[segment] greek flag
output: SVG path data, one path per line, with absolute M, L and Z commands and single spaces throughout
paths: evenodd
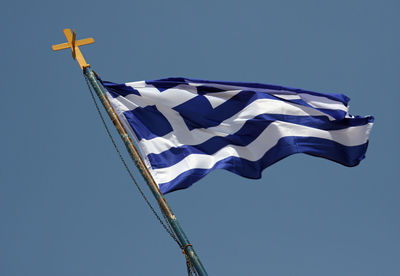
M 362 117 L 349 115 L 348 110 L 349 98 L 341 94 L 324 94 L 298 89 L 265 84 L 198 80 L 183 78 L 168 78 L 151 81 L 142 81 L 119 84 L 103 81 L 109 100 L 129 133 L 135 140 L 150 172 L 164 194 L 175 190 L 187 188 L 210 172 L 215 169 L 225 169 L 242 176 L 255 179 L 260 178 L 263 169 L 288 156 L 297 153 L 303 153 L 328 159 L 350 167 L 358 165 L 365 156 L 373 120 L 372 116 Z

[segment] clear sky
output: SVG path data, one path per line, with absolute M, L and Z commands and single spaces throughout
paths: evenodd
M 261 180 L 249 180 L 225 171 L 215 171 L 188 189 L 167 195 L 167 199 L 198 253 L 210 275 L 339 276 L 400 276 L 399 163 L 400 120 L 398 115 L 400 59 L 400 1 L 373 1 L 339 0 L 335 1 L 287 0 L 280 1 L 192 0 L 72 1 L 5 1 L 0 10 L 1 33 L 0 170 L 0 276 L 185 275 L 185 261 L 179 249 L 154 218 L 130 180 L 111 144 L 99 119 L 78 65 L 72 60 L 70 51 L 52 52 L 51 45 L 64 42 L 63 27 L 75 28 L 79 38 L 94 36 L 96 44 L 80 47 L 86 59 L 104 80 L 122 82 L 178 76 L 203 79 L 270 83 L 323 92 L 343 93 L 350 97 L 351 115 L 375 115 L 367 157 L 358 167 L 348 168 L 329 161 L 304 155 L 291 156 L 266 169 Z

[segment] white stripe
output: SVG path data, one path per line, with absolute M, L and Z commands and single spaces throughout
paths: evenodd
M 131 110 L 127 107 L 127 105 L 126 101 L 123 97 L 113 98 L 109 92 L 106 92 L 107 97 L 114 109 L 120 118 L 123 113 L 123 112 Z
M 300 99 L 304 101 L 311 106 L 317 108 L 324 109 L 337 110 L 341 110 L 347 112 L 349 108 L 345 106 L 342 102 L 333 100 L 325 97 L 317 96 L 303 93 L 295 94 L 297 95 L 292 95 L 278 94 L 274 93 L 273 95 L 279 98 L 281 98 L 287 100 L 300 100 Z
M 274 93 L 273 95 L 276 97 L 281 98 L 287 100 L 299 100 L 302 98 L 299 95 L 295 94 L 296 95 L 284 94 L 280 94 Z
M 242 91 L 243 90 L 227 90 L 227 91 L 205 94 L 204 97 L 207 98 L 211 105 L 214 109 Z
M 346 146 L 354 146 L 364 144 L 368 139 L 369 132 L 372 126 L 372 122 L 363 126 L 351 127 L 343 130 L 327 131 L 312 128 L 283 122 L 274 122 L 260 134 L 258 138 L 250 144 L 244 147 L 231 145 L 224 147 L 213 155 L 193 154 L 190 155 L 171 167 L 159 169 L 151 169 L 152 175 L 156 178 L 156 182 L 161 184 L 171 181 L 184 172 L 188 170 L 197 168 L 202 169 L 210 169 L 219 161 L 229 157 L 234 156 L 253 161 L 257 161 L 270 149 L 277 144 L 278 140 L 284 137 L 296 136 L 299 137 L 312 137 L 321 138 L 337 142 Z
M 148 84 L 144 81 L 134 81 L 136 82 L 131 82 L 125 83 L 126 86 L 130 86 L 136 89 L 137 88 L 146 87 L 147 85 Z
M 153 105 L 156 103 L 162 104 L 172 108 L 181 104 L 197 96 L 197 88 L 182 84 L 175 87 L 165 90 L 162 92 L 152 86 L 149 85 L 143 88 L 141 87 L 136 87 L 133 85 L 129 85 L 140 92 L 141 97 L 133 94 L 129 94 L 126 98 L 131 100 L 136 103 L 139 97 L 142 98 L 142 103 L 143 101 L 149 105 Z M 143 107 L 145 106 L 139 105 Z
M 160 110 L 172 125 L 174 131 L 165 135 L 162 137 L 156 137 L 150 140 L 142 139 L 140 142 L 147 154 L 152 153 L 158 154 L 173 147 L 177 147 L 183 145 L 194 145 L 202 143 L 215 136 L 225 137 L 236 132 L 245 124 L 247 120 L 252 119 L 261 114 L 281 114 L 297 116 L 326 116 L 331 120 L 335 120 L 326 114 L 314 109 L 295 104 L 269 99 L 260 99 L 253 102 L 238 113 L 224 121 L 220 125 L 206 129 L 202 128 L 194 129 L 190 131 L 181 117 L 178 112 L 168 109 L 164 110 Z
M 348 109 L 343 103 L 329 99 L 330 98 L 323 97 L 307 94 L 299 93 L 301 94 L 298 94 L 302 99 L 310 105 L 316 108 L 326 109 L 337 110 L 341 110 L 346 112 L 349 110 Z

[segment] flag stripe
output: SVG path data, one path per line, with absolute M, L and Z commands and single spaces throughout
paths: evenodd
M 297 148 L 300 146 L 296 143 L 300 136 L 308 139 L 317 138 L 325 141 L 322 143 L 323 151 L 325 147 L 325 142 L 329 144 L 332 142 L 348 147 L 361 145 L 367 142 L 367 134 L 372 126 L 370 123 L 362 126 L 353 127 L 343 130 L 337 130 L 329 132 L 308 127 L 282 122 L 275 122 L 267 128 L 251 143 L 245 147 L 232 145 L 223 148 L 212 155 L 200 154 L 190 154 L 179 162 L 171 166 L 158 169 L 153 169 L 158 180 L 162 183 L 171 181 L 185 171 L 191 168 L 196 168 L 207 169 L 211 168 L 218 162 L 231 156 L 239 157 L 246 160 L 253 161 L 259 160 L 264 154 L 278 143 L 280 139 L 285 138 L 291 140 L 292 138 L 293 148 Z M 348 161 L 345 159 L 340 161 L 346 162 L 346 165 L 351 166 L 352 161 Z M 315 145 L 316 151 L 319 151 L 318 145 Z M 322 150 L 320 155 L 326 155 Z
M 347 137 L 356 130 L 348 128 L 351 126 L 360 126 L 361 128 L 368 123 L 368 118 L 361 118 L 336 121 L 333 123 L 322 116 L 318 117 L 304 116 L 292 116 L 279 114 L 269 115 L 263 114 L 246 121 L 240 130 L 233 134 L 222 137 L 220 136 L 215 136 L 202 143 L 195 145 L 184 144 L 178 147 L 172 147 L 165 151 L 159 154 L 149 153 L 148 157 L 153 169 L 166 167 L 176 164 L 190 154 L 206 154 L 211 155 L 220 150 L 224 147 L 229 145 L 233 145 L 245 147 L 255 140 L 266 128 L 270 128 L 270 131 L 264 136 L 269 135 L 276 136 L 271 132 L 277 131 L 278 135 L 285 136 L 287 129 L 293 130 L 297 130 L 296 126 L 289 125 L 285 126 L 281 126 L 280 122 L 283 122 L 310 127 L 320 130 L 331 131 L 336 130 L 345 129 Z M 360 141 L 354 141 L 350 142 L 351 139 L 358 136 L 351 136 L 346 140 L 339 141 L 343 144 L 351 143 L 352 144 L 360 144 Z M 327 134 L 334 136 L 345 136 L 341 133 L 336 133 L 332 132 Z M 310 133 L 308 129 L 305 132 Z M 309 135 L 313 136 L 313 132 Z M 168 159 L 168 162 L 163 161 Z M 365 142 L 364 139 L 361 143 Z
M 290 92 L 296 94 L 300 93 L 318 96 L 322 95 L 321 93 L 295 88 L 286 87 L 277 85 L 264 84 L 258 83 L 235 82 L 217 81 L 213 81 L 196 79 L 184 78 L 168 78 L 158 80 L 146 81 L 147 84 L 150 84 L 156 87 L 160 87 L 165 88 L 174 87 L 183 83 L 194 85 L 200 85 L 205 84 L 225 90 L 248 88 L 251 88 L 258 91 L 267 92 Z M 346 96 L 342 94 L 324 93 L 323 96 L 332 100 L 341 102 L 346 105 L 347 105 L 350 99 Z
M 300 153 L 305 153 L 314 156 L 320 157 L 331 160 L 350 167 L 358 165 L 360 161 L 364 158 L 364 154 L 367 149 L 368 142 L 357 146 L 349 147 L 344 146 L 332 141 L 318 138 L 308 137 L 286 137 L 280 139 L 278 143 L 265 153 L 263 157 L 256 161 L 251 161 L 235 156 L 230 156 L 215 163 L 210 168 L 198 168 L 187 170 L 178 175 L 173 179 L 168 182 L 160 182 L 159 186 L 162 193 L 168 193 L 177 190 L 186 188 L 190 186 L 195 182 L 199 180 L 215 169 L 224 169 L 244 177 L 252 179 L 260 179 L 262 170 L 284 158 L 293 154 Z M 315 150 L 313 144 L 319 144 L 320 151 Z M 293 139 L 297 141 L 297 146 L 292 145 Z M 342 155 L 341 152 L 346 152 L 346 155 Z M 159 175 L 156 172 L 155 176 Z

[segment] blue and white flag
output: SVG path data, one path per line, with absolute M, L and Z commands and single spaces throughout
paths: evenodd
M 225 169 L 244 177 L 256 179 L 261 177 L 262 170 L 283 158 L 296 153 L 303 153 L 328 159 L 347 166 L 355 166 L 364 158 L 373 121 L 373 116 L 364 117 L 352 116 L 348 113 L 349 98 L 341 94 L 324 94 L 298 89 L 265 84 L 211 81 L 181 78 L 169 78 L 160 80 L 131 82 L 123 84 L 102 82 L 108 91 L 108 98 L 128 131 L 135 140 L 150 172 L 164 194 L 176 190 L 186 188 L 215 169 Z

